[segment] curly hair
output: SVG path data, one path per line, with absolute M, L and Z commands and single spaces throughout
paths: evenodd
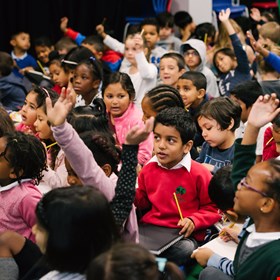
M 43 145 L 35 136 L 16 131 L 17 132 L 6 133 L 3 137 L 6 141 L 6 147 L 3 153 L 7 160 L 14 169 L 14 172 L 19 183 L 21 179 L 25 179 L 29 178 L 34 179 L 37 185 L 43 177 L 42 172 L 47 169 L 46 160 L 46 153 L 45 149 Z

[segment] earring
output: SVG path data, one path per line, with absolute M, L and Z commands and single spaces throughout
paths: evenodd
M 262 207 L 261 209 L 260 207 L 260 211 L 263 212 L 264 212 Z

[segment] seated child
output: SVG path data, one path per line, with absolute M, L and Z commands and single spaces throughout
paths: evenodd
M 0 52 L 0 101 L 5 109 L 8 111 L 19 111 L 21 107 L 24 103 L 25 97 L 27 93 L 27 90 L 23 82 L 22 78 L 16 76 L 12 71 L 14 65 L 12 57 L 8 53 Z
M 185 11 L 179 11 L 175 13 L 174 17 L 174 21 L 175 25 L 179 28 L 181 36 L 181 41 L 184 42 L 190 39 L 194 31 L 195 31 L 196 25 L 193 20 L 193 19 L 189 13 Z
M 30 36 L 28 33 L 20 31 L 14 34 L 11 39 L 10 42 L 13 48 L 13 51 L 11 52 L 11 56 L 14 61 L 15 61 L 16 65 L 16 67 L 14 67 L 13 72 L 16 76 L 23 78 L 23 74 L 26 68 L 27 68 L 31 67 L 35 69 L 37 67 L 37 63 L 35 59 L 32 55 L 28 54 L 27 52 L 30 48 Z
M 140 211 L 144 210 L 147 211 L 141 219 L 140 223 L 146 223 L 164 227 L 177 228 L 181 228 L 179 234 L 183 234 L 185 238 L 176 243 L 160 255 L 174 262 L 179 265 L 184 265 L 189 261 L 189 257 L 192 252 L 204 238 L 206 229 L 220 219 L 217 209 L 211 201 L 208 195 L 208 185 L 211 178 L 210 172 L 200 164 L 192 160 L 189 153 L 193 143 L 193 139 L 196 130 L 195 125 L 190 115 L 184 109 L 174 107 L 163 110 L 156 115 L 154 129 L 154 150 L 155 156 L 144 166 L 139 175 L 138 180 L 138 187 L 136 190 L 135 205 Z M 181 221 L 174 199 L 173 193 L 176 191 L 184 219 Z
M 0 148 L 1 168 L 0 193 L 1 191 L 0 202 L 1 207 L 0 216 L 0 232 L 7 230 L 13 230 L 27 238 L 34 241 L 34 237 L 31 230 L 36 221 L 35 210 L 37 204 L 41 198 L 42 194 L 35 185 L 42 179 L 42 173 L 46 168 L 46 154 L 44 146 L 36 137 L 20 132 L 11 132 L 3 135 L 0 139 Z
M 160 39 L 157 43 L 157 45 L 167 50 L 168 51 L 173 51 L 178 52 L 180 51 L 181 41 L 180 39 L 174 36 L 173 28 L 174 24 L 174 17 L 170 12 L 166 11 L 165 12 L 159 13 L 156 17 L 157 20 L 159 24 L 160 29 L 159 34 Z
M 161 81 L 164 85 L 167 85 L 175 87 L 179 77 L 186 71 L 185 68 L 185 62 L 183 56 L 178 53 L 172 52 L 170 52 L 165 54 L 161 57 L 159 69 L 159 73 Z
M 208 100 L 206 93 L 206 89 L 207 85 L 206 77 L 201 72 L 189 71 L 183 74 L 178 80 L 177 84 L 177 88 L 183 100 L 185 107 L 191 115 L 194 121 L 196 121 L 196 117 L 197 114 L 201 108 Z M 197 130 L 194 141 L 194 147 L 200 147 L 204 141 L 201 130 L 196 122 Z
M 191 39 L 187 41 L 183 43 L 182 43 L 180 52 L 184 57 L 186 65 L 186 69 L 189 71 L 196 71 L 200 72 L 204 74 L 207 80 L 207 85 L 206 94 L 210 97 L 216 97 L 220 96 L 219 93 L 217 84 L 217 80 L 214 74 L 206 65 L 206 47 L 203 41 L 196 39 Z
M 238 103 L 233 101 L 227 97 L 219 97 L 209 101 L 203 105 L 197 116 L 197 121 L 202 131 L 202 135 L 205 141 L 202 146 L 199 156 L 196 160 L 206 166 L 210 172 L 214 173 L 223 166 L 232 164 L 234 153 L 235 130 L 237 129 L 240 123 L 241 112 L 241 108 Z

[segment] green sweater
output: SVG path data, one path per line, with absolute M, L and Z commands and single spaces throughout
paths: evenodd
M 234 280 L 276 280 L 280 275 L 280 240 L 275 240 L 268 243 L 261 247 L 250 255 L 238 268 L 237 265 L 240 254 L 240 250 L 242 246 L 244 241 L 249 234 L 247 231 L 242 238 L 238 246 L 233 263 L 235 274 Z

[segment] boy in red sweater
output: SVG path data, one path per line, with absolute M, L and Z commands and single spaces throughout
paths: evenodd
M 191 159 L 189 152 L 193 144 L 193 140 L 196 130 L 195 124 L 188 112 L 181 108 L 169 108 L 160 112 L 155 118 L 154 135 L 154 151 L 155 155 L 143 169 L 139 175 L 138 182 L 138 187 L 136 191 L 135 205 L 140 211 L 147 210 L 146 214 L 142 217 L 141 222 L 171 228 L 181 228 L 179 234 L 184 234 L 184 239 L 179 241 L 161 254 L 161 256 L 180 265 L 185 265 L 190 258 L 192 251 L 198 247 L 204 238 L 206 229 L 216 223 L 220 218 L 216 207 L 211 201 L 208 195 L 208 185 L 211 178 L 211 174 L 205 167 Z M 180 220 L 180 218 L 173 194 L 176 193 L 184 219 Z

